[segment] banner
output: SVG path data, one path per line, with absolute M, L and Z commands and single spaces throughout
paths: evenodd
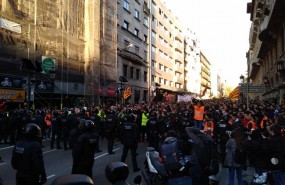
M 21 33 L 21 25 L 17 23 L 6 20 L 7 19 L 0 18 L 0 27 L 6 29 L 17 33 Z
M 193 100 L 191 99 L 197 98 L 197 95 L 195 94 L 191 95 L 182 95 L 184 96 L 178 95 L 177 100 L 177 102 L 190 102 Z
M 4 89 L 0 89 L 0 100 L 4 100 L 8 102 L 24 102 L 25 98 L 25 92 L 24 90 L 20 90 Z
M 7 76 L 0 76 L 0 88 L 18 89 L 22 89 L 22 79 L 20 78 L 11 77 Z

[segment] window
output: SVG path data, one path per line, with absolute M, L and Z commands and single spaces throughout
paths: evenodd
M 152 30 L 152 37 L 156 38 L 156 32 Z
M 127 65 L 123 65 L 123 76 L 127 77 L 127 72 L 128 66 Z
M 130 44 L 130 42 L 126 40 L 124 40 L 124 47 L 127 48 Z
M 161 16 L 162 12 L 162 11 L 159 7 L 159 13 Z
M 126 21 L 125 20 L 123 26 L 127 31 L 129 28 L 129 23 Z
M 155 76 L 153 74 L 151 77 L 151 81 L 154 82 L 155 82 Z
M 139 11 L 135 9 L 135 13 L 134 17 L 139 20 Z
M 167 72 L 168 72 L 168 69 L 165 65 L 164 67 L 164 71 Z
M 147 43 L 147 39 L 148 39 L 147 35 L 144 35 L 143 39 L 145 39 L 143 41 Z
M 147 82 L 147 73 L 148 72 L 144 71 L 144 82 Z
M 128 11 L 130 11 L 129 4 L 126 0 L 124 0 L 123 4 L 123 8 Z
M 135 46 L 135 52 L 138 56 L 139 54 L 139 49 L 141 49 L 137 46 Z
M 164 80 L 164 85 L 168 84 L 167 83 L 167 80 L 165 78 Z
M 162 84 L 163 84 L 163 78 L 160 77 L 159 79 L 159 83 Z
M 156 47 L 152 45 L 152 52 L 156 52 Z
M 134 76 L 134 67 L 130 67 L 130 78 L 132 78 L 133 80 Z
M 152 60 L 152 66 L 155 67 L 156 67 L 156 61 Z
M 148 20 L 145 16 L 144 18 L 143 23 L 145 26 L 148 26 Z
M 140 80 L 140 69 L 136 69 L 136 80 Z
M 163 70 L 163 65 L 161 64 L 159 64 L 159 69 L 162 70 Z
M 147 61 L 147 51 L 144 51 L 144 60 Z
M 135 35 L 138 37 L 139 33 L 139 30 L 136 28 L 135 27 L 134 34 Z
M 169 86 L 173 86 L 173 82 L 171 80 L 169 83 Z

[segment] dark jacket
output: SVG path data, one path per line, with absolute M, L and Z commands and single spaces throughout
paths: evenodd
M 29 139 L 24 139 L 18 142 L 17 142 L 13 150 L 12 155 L 11 163 L 13 168 L 18 171 L 17 172 L 17 180 L 20 180 L 21 182 L 25 182 L 28 184 L 33 184 L 37 182 L 36 184 L 40 184 L 42 183 L 38 183 L 40 179 L 43 182 L 47 181 L 46 180 L 46 175 L 44 165 L 43 155 L 40 143 L 36 141 Z
M 130 146 L 137 146 L 138 140 L 138 127 L 136 123 L 129 121 L 122 123 L 121 132 L 121 140 L 122 144 Z
M 73 164 L 73 168 L 72 173 L 75 174 L 83 174 L 90 175 L 85 173 L 84 172 L 88 169 L 92 168 L 94 162 L 94 158 L 96 147 L 98 143 L 98 135 L 91 131 L 86 131 L 83 133 L 77 138 L 72 150 Z

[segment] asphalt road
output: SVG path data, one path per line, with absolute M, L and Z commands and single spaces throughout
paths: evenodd
M 49 141 L 45 140 L 43 143 L 45 147 L 43 149 L 44 158 L 46 173 L 48 180 L 46 184 L 51 184 L 57 176 L 67 175 L 71 174 L 72 160 L 71 150 L 64 151 L 63 149 L 56 149 L 50 150 L 49 145 Z M 93 180 L 96 185 L 106 185 L 110 184 L 105 176 L 105 169 L 106 165 L 110 162 L 116 161 L 120 161 L 123 147 L 119 142 L 115 142 L 114 150 L 116 154 L 110 155 L 107 152 L 107 145 L 105 140 L 100 142 L 100 149 L 103 151 L 100 153 L 95 153 L 95 162 L 93 168 Z M 6 145 L 0 144 L 0 156 L 2 156 L 3 163 L 0 163 L 0 176 L 3 181 L 3 185 L 15 185 L 15 177 L 16 171 L 12 167 L 10 162 L 13 146 Z M 146 148 L 144 144 L 140 144 L 137 151 L 140 154 L 137 156 L 138 166 L 143 168 L 143 163 L 144 161 Z M 129 174 L 128 181 L 132 184 L 135 177 L 141 172 L 133 173 L 132 168 L 131 157 L 130 152 L 125 163 L 129 166 Z
M 63 149 L 56 149 L 50 150 L 49 145 L 49 140 L 44 140 L 43 144 L 45 147 L 43 148 L 45 167 L 48 180 L 46 184 L 48 185 L 52 183 L 58 176 L 67 175 L 71 174 L 72 159 L 71 150 L 64 151 Z M 105 176 L 105 169 L 106 165 L 110 162 L 116 161 L 120 161 L 123 147 L 119 141 L 115 142 L 114 150 L 116 153 L 110 156 L 107 152 L 107 147 L 106 140 L 102 140 L 104 141 L 100 141 L 100 148 L 103 152 L 95 154 L 95 162 L 93 168 L 93 180 L 96 185 L 106 185 L 110 184 Z M 3 185 L 15 185 L 15 177 L 16 171 L 12 167 L 10 162 L 13 146 L 1 144 L 0 147 L 0 154 L 4 162 L 0 164 L 0 176 L 3 181 Z M 137 159 L 138 165 L 142 170 L 145 158 L 146 144 L 139 144 L 137 152 L 138 154 Z M 228 185 L 228 176 L 227 169 L 221 167 L 219 173 L 216 177 L 219 181 L 221 185 Z M 141 172 L 133 173 L 132 168 L 131 156 L 129 151 L 126 163 L 129 167 L 129 174 L 128 181 L 130 184 L 134 184 L 133 181 L 136 176 Z M 250 182 L 252 175 L 252 169 L 248 167 L 248 171 L 244 171 L 244 180 Z

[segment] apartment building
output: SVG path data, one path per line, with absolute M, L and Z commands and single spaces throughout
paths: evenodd
M 184 57 L 185 73 L 185 91 L 188 93 L 199 95 L 201 90 L 201 72 L 200 51 L 200 44 L 198 39 L 195 33 L 189 29 L 186 29 L 184 33 L 185 33 L 184 47 L 185 59 Z
M 120 76 L 124 76 L 127 81 L 122 84 L 122 90 L 121 88 L 121 84 L 119 84 L 118 89 L 118 97 L 123 97 L 122 93 L 124 89 L 130 88 L 133 94 L 124 101 L 131 103 L 138 103 L 149 100 L 149 63 L 148 59 L 149 51 L 149 24 L 150 14 L 149 5 L 145 2 L 141 0 L 117 0 L 118 20 L 117 26 L 118 48 L 118 80 Z
M 211 86 L 212 88 L 211 81 L 211 64 L 209 60 L 207 58 L 203 52 L 202 51 L 200 55 L 201 67 L 201 94 L 200 92 L 201 97 L 205 98 L 209 98 L 211 93 Z
M 268 0 L 254 0 L 249 2 L 247 6 L 247 11 L 250 15 L 250 20 L 252 21 L 250 30 L 249 35 L 249 42 L 250 46 L 249 50 L 247 54 L 248 59 L 249 73 L 249 78 L 251 79 L 252 85 L 264 85 L 264 92 L 257 94 L 256 93 L 254 98 L 266 99 L 270 99 L 274 98 L 280 103 L 285 100 L 284 88 L 285 80 L 284 72 L 285 48 L 285 30 L 284 17 L 285 2 L 277 0 L 278 1 Z

